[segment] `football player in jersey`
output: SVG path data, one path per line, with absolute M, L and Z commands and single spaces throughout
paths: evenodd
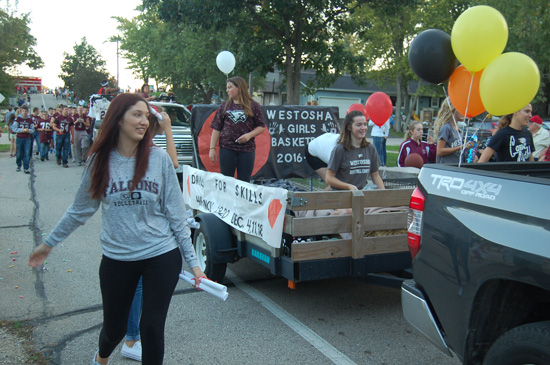
M 61 166 L 61 162 L 63 163 L 63 167 L 68 168 L 68 159 L 69 153 L 71 146 L 71 137 L 74 123 L 72 118 L 69 114 L 69 109 L 67 106 L 63 106 L 61 114 L 58 114 L 50 120 L 50 125 L 56 133 L 56 150 L 57 164 Z

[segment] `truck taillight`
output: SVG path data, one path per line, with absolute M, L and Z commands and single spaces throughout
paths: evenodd
M 418 188 L 415 188 L 411 197 L 410 201 L 408 217 L 408 242 L 409 250 L 413 259 L 416 256 L 420 249 L 421 233 L 422 217 L 424 208 L 424 204 L 425 198 Z

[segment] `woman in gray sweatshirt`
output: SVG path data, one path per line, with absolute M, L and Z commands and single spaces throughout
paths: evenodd
M 28 264 L 34 268 L 42 265 L 52 248 L 65 239 L 97 211 L 101 204 L 102 210 L 102 230 L 100 237 L 103 255 L 99 271 L 104 313 L 104 320 L 99 339 L 99 347 L 92 364 L 107 364 L 111 353 L 124 337 L 128 315 L 138 280 L 143 277 L 143 310 L 141 320 L 141 334 L 143 345 L 143 364 L 161 364 L 164 356 L 164 327 L 170 301 L 182 268 L 182 254 L 196 278 L 206 277 L 198 265 L 191 241 L 184 202 L 170 157 L 165 151 L 152 145 L 152 134 L 149 128 L 149 104 L 138 94 L 119 94 L 112 102 L 105 116 L 97 139 L 93 145 L 81 183 L 72 204 L 47 238 L 31 253 Z

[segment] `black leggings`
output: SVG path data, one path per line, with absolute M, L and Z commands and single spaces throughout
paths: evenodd
M 227 176 L 234 177 L 236 169 L 237 171 L 237 178 L 242 181 L 250 182 L 254 166 L 255 156 L 255 151 L 247 152 L 241 152 L 223 148 L 219 148 L 219 154 L 220 168 L 222 175 Z
M 143 344 L 142 361 L 143 365 L 162 364 L 164 355 L 164 332 L 166 317 L 170 302 L 182 268 L 182 259 L 180 250 L 177 248 L 159 256 L 144 260 L 136 261 L 118 261 L 103 256 L 99 270 L 100 282 L 103 304 L 103 326 L 99 338 L 99 356 L 108 358 L 126 334 L 129 313 L 136 287 L 140 277 L 143 276 L 143 305 L 140 326 L 141 339 Z

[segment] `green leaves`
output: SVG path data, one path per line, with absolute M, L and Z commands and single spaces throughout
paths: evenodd
M 85 36 L 79 44 L 75 44 L 73 48 L 74 54 L 69 54 L 64 51 L 64 59 L 61 65 L 62 72 L 59 76 L 64 82 L 67 87 L 73 91 L 78 99 L 87 99 L 92 94 L 97 93 L 100 87 L 100 82 L 105 79 L 109 79 L 109 74 L 105 68 L 105 62 L 99 55 L 94 47 L 87 43 Z
M 28 14 L 23 14 L 19 15 L 7 9 L 0 9 L 0 94 L 9 95 L 14 91 L 12 78 L 8 75 L 8 71 L 15 66 L 26 64 L 33 69 L 37 69 L 43 67 L 43 62 L 36 52 L 33 47 L 36 45 L 36 40 L 30 33 L 29 22 L 30 22 Z

